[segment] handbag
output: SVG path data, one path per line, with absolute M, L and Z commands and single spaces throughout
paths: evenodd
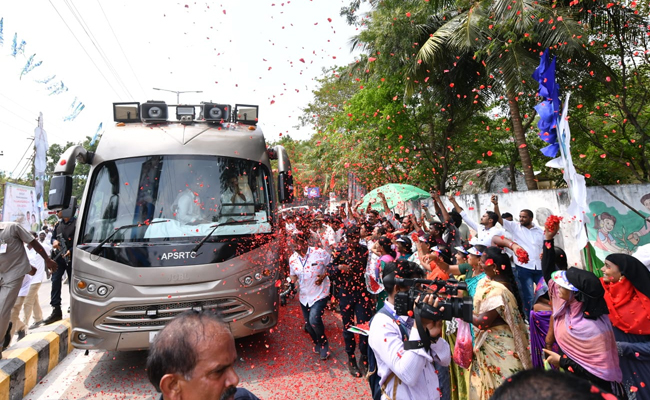
M 473 348 L 470 324 L 460 319 L 456 319 L 458 324 L 457 334 L 456 339 L 453 356 L 453 359 L 456 364 L 462 368 L 469 369 L 473 355 Z

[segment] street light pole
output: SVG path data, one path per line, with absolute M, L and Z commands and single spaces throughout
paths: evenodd
M 177 104 L 180 104 L 180 102 L 179 98 L 181 93 L 202 93 L 202 91 L 177 91 L 165 89 L 157 88 L 153 88 L 154 90 L 165 91 L 169 92 L 176 93 L 177 97 Z

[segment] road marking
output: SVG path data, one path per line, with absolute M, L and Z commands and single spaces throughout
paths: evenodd
M 75 349 L 53 369 L 49 372 L 45 378 L 40 382 L 36 386 L 32 391 L 25 396 L 24 400 L 52 400 L 66 398 L 64 394 L 72 385 L 74 381 L 93 359 L 92 353 L 88 356 L 84 356 L 85 350 Z

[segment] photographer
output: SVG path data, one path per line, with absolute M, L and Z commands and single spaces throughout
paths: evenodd
M 421 320 L 423 326 L 429 334 L 431 343 L 428 349 L 422 348 L 405 351 L 405 343 L 399 324 L 406 328 L 409 342 L 419 342 L 421 338 L 417 328 L 414 329 L 414 318 L 397 315 L 394 308 L 396 294 L 410 289 L 394 284 L 395 277 L 404 278 L 424 278 L 424 272 L 417 264 L 406 261 L 389 262 L 383 272 L 383 280 L 388 297 L 383 308 L 376 315 L 371 324 L 369 334 L 369 344 L 375 355 L 377 362 L 377 372 L 380 377 L 380 384 L 382 391 L 382 399 L 440 399 L 441 395 L 435 361 L 444 366 L 449 366 L 451 359 L 450 345 L 440 337 L 442 330 L 442 321 Z M 438 300 L 434 301 L 434 296 L 428 295 L 419 300 L 437 308 Z

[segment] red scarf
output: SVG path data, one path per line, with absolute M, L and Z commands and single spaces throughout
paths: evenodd
M 641 335 L 646 335 L 650 334 L 650 299 L 642 293 L 638 291 L 628 279 L 622 276 L 620 281 L 615 283 L 606 283 L 601 277 L 601 282 L 605 290 L 605 298 L 610 313 L 609 317 L 613 325 L 620 329 L 626 333 Z

